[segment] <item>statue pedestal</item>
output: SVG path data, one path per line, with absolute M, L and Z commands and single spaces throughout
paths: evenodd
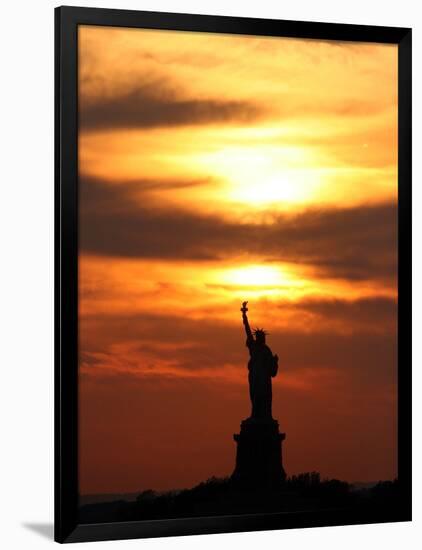
M 236 465 L 231 478 L 235 484 L 246 487 L 263 488 L 274 487 L 283 482 L 286 476 L 282 463 L 282 442 L 285 438 L 285 434 L 279 432 L 279 426 L 277 420 L 261 420 L 249 418 L 241 422 L 241 432 L 233 436 L 237 444 Z

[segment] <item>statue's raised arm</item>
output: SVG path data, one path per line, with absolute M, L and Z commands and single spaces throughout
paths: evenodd
M 248 339 L 254 340 L 253 339 L 253 337 L 251 329 L 249 323 L 247 315 L 248 308 L 247 307 L 247 301 L 242 302 L 242 307 L 240 311 L 242 312 L 242 318 L 245 329 L 246 334 Z

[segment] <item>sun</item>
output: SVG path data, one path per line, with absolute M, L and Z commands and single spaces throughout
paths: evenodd
M 277 299 L 281 297 L 288 299 L 293 299 L 302 294 L 306 291 L 307 282 L 294 268 L 287 265 L 274 264 L 274 265 L 254 263 L 244 264 L 233 265 L 224 269 L 218 269 L 213 272 L 212 278 L 207 281 L 220 291 L 225 298 L 241 298 L 245 299 L 260 298 Z
M 226 146 L 213 152 L 193 157 L 193 162 L 211 172 L 225 184 L 216 190 L 219 199 L 227 203 L 239 204 L 249 208 L 261 208 L 270 206 L 277 208 L 287 208 L 291 205 L 306 202 L 320 184 L 317 174 L 309 169 L 313 159 L 307 148 L 303 147 L 263 145 L 258 142 L 255 146 Z
M 288 178 L 281 175 L 274 175 L 258 182 L 250 182 L 234 190 L 233 199 L 250 204 L 258 206 L 266 205 L 271 203 L 290 202 L 294 202 L 298 199 L 299 193 L 299 188 L 292 185 Z
M 223 276 L 226 282 L 237 286 L 264 287 L 273 287 L 278 286 L 283 283 L 283 274 L 280 268 L 276 267 L 260 265 L 252 265 L 231 269 L 226 271 Z

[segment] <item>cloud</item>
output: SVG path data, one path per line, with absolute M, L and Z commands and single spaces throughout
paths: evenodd
M 395 279 L 397 269 L 397 209 L 394 202 L 343 208 L 311 208 L 296 214 L 267 214 L 272 223 L 267 224 L 237 223 L 225 220 L 215 215 L 201 215 L 168 207 L 152 208 L 147 203 L 141 204 L 139 196 L 145 182 L 108 184 L 99 180 L 85 177 L 80 180 L 80 245 L 83 252 L 119 257 L 154 258 L 173 260 L 222 260 L 233 255 L 257 256 L 266 261 L 280 261 L 300 264 L 313 267 L 319 275 L 353 280 L 376 279 Z M 152 184 L 146 181 L 146 188 Z
M 81 360 L 89 371 L 104 367 L 112 372 L 121 368 L 144 377 L 155 376 L 170 366 L 175 375 L 190 377 L 194 372 L 206 378 L 219 373 L 230 365 L 244 369 L 247 361 L 244 332 L 240 320 L 238 325 L 215 319 L 195 320 L 176 315 L 142 314 L 131 315 L 116 314 L 93 316 L 81 319 Z M 395 324 L 397 317 L 397 305 L 395 299 L 377 298 L 370 299 L 362 298 L 351 303 L 346 300 L 320 300 L 312 302 L 307 299 L 295 306 L 306 312 L 319 311 L 321 321 L 305 332 L 301 326 L 290 326 L 286 328 L 266 327 L 270 332 L 268 342 L 274 353 L 278 353 L 283 370 L 297 377 L 302 371 L 306 374 L 309 370 L 332 369 L 334 379 L 340 373 L 355 384 L 375 386 L 394 383 L 397 369 L 397 332 Z M 335 323 L 349 321 L 348 332 L 336 329 Z
M 234 122 L 246 122 L 256 119 L 260 113 L 260 109 L 251 102 L 245 101 L 209 99 L 196 99 L 182 97 L 173 90 L 156 83 L 140 86 L 120 95 L 101 96 L 88 99 L 81 98 L 79 116 L 79 126 L 81 131 L 99 131 L 113 129 L 153 128 L 159 127 Z
M 395 299 L 379 296 L 361 298 L 356 300 L 334 299 L 304 299 L 294 304 L 287 304 L 287 307 L 292 307 L 297 310 L 317 315 L 327 322 L 331 321 L 338 322 L 346 322 L 350 325 L 373 326 L 376 330 L 377 326 L 384 330 L 389 327 L 395 327 L 397 320 L 397 302 Z M 286 304 L 282 304 L 278 307 L 283 310 L 286 308 Z
M 243 124 L 255 122 L 271 115 L 270 120 L 274 119 L 280 122 L 295 119 L 326 117 L 370 117 L 386 111 L 391 107 L 372 101 L 343 100 L 337 102 L 322 100 L 318 98 L 294 99 L 286 94 L 278 105 L 271 111 L 263 104 L 247 99 L 238 100 L 232 99 L 203 98 L 199 99 L 182 97 L 175 91 L 150 84 L 146 84 L 119 95 L 100 95 L 81 99 L 79 109 L 79 130 L 84 131 L 97 131 L 127 129 L 171 127 L 187 125 L 233 123 Z

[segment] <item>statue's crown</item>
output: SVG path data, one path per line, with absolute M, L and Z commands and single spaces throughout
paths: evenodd
M 269 333 L 262 328 L 255 328 L 254 331 L 255 336 L 263 335 L 264 336 L 268 335 Z

